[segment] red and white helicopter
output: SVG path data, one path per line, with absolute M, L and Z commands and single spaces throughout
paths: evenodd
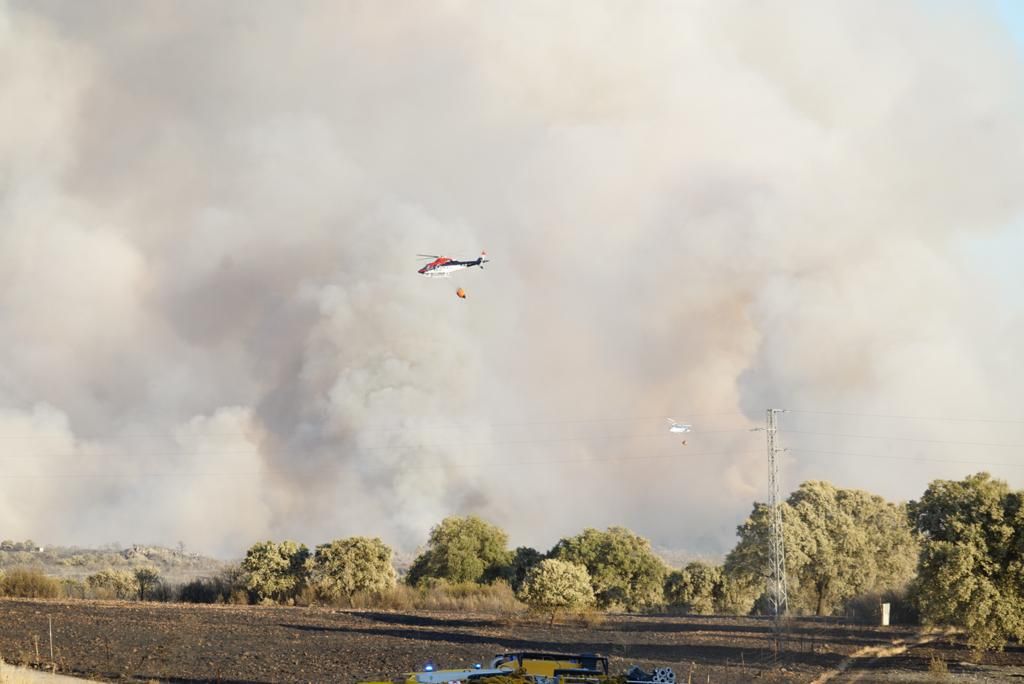
M 476 266 L 483 268 L 483 264 L 490 260 L 484 250 L 477 259 L 462 261 L 444 256 L 420 254 L 416 256 L 423 258 L 428 258 L 433 260 L 418 270 L 418 273 L 426 277 L 436 278 L 437 277 L 450 277 L 450 274 L 456 271 L 469 268 Z

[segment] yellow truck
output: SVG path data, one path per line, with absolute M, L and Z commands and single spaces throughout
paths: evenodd
M 461 669 L 437 669 L 429 665 L 422 671 L 402 675 L 396 678 L 371 682 L 364 682 L 360 684 L 604 684 L 676 684 L 675 672 L 670 668 L 658 668 L 649 673 L 635 666 L 623 675 L 613 676 L 609 674 L 609 663 L 606 657 L 594 654 L 580 654 L 574 655 L 539 652 L 510 652 L 496 655 L 486 668 L 481 664 Z
M 430 665 L 420 672 L 404 674 L 397 678 L 375 682 L 365 682 L 361 684 L 456 684 L 472 682 L 495 682 L 528 682 L 532 684 L 597 684 L 614 681 L 608 674 L 608 658 L 593 654 L 582 654 L 576 655 L 535 652 L 511 652 L 495 655 L 487 667 L 476 665 L 470 668 L 450 669 L 436 669 Z

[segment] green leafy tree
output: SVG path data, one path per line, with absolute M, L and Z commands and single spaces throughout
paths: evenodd
M 517 547 L 513 553 L 510 562 L 501 574 L 501 578 L 508 582 L 514 591 L 518 592 L 521 588 L 529 570 L 538 564 L 544 559 L 544 555 L 538 551 L 530 547 Z
M 662 604 L 665 578 L 668 570 L 664 563 L 652 550 L 649 541 L 622 527 L 612 527 L 603 532 L 595 529 L 588 529 L 576 536 L 560 540 L 552 550 L 549 556 L 584 566 L 589 573 L 597 603 L 601 608 L 622 607 L 631 610 Z
M 318 546 L 312 559 L 311 582 L 320 598 L 329 601 L 350 597 L 357 592 L 380 593 L 393 588 L 396 583 L 396 574 L 392 561 L 393 550 L 377 538 L 351 537 Z
M 919 549 L 907 520 L 905 507 L 889 503 L 879 497 L 860 490 L 838 489 L 826 482 L 809 482 L 803 484 L 788 500 L 800 524 L 796 529 L 804 534 L 797 539 L 803 543 L 802 552 L 809 562 L 798 569 L 797 601 L 819 616 L 831 613 L 853 597 L 867 592 L 878 593 L 902 588 L 912 579 Z
M 926 622 L 959 626 L 967 630 L 970 645 L 979 650 L 1001 650 L 1009 638 L 1024 640 L 1024 493 L 1011 491 L 1005 482 L 992 479 L 988 473 L 980 473 L 959 481 L 933 480 L 920 500 L 909 504 L 909 517 L 923 541 L 918 568 L 917 598 L 922 617 Z
M 666 605 L 677 607 L 687 607 L 690 593 L 689 586 L 689 578 L 684 568 L 680 570 L 672 570 L 667 574 L 663 590 Z
M 431 530 L 426 551 L 415 559 L 407 575 L 407 582 L 414 586 L 426 578 L 444 579 L 451 583 L 474 582 L 490 582 L 506 573 L 513 556 L 507 549 L 507 533 L 475 516 L 460 517 L 452 516 L 445 519 Z
M 591 584 L 591 577 L 584 566 L 555 559 L 546 559 L 529 568 L 519 594 L 520 599 L 532 608 L 551 612 L 550 625 L 554 621 L 557 611 L 561 609 L 576 610 L 594 605 L 595 599 Z
M 159 570 L 153 567 L 143 567 L 135 569 L 134 576 L 138 588 L 139 600 L 144 602 L 146 590 L 155 586 L 158 584 L 160 576 Z
M 751 612 L 759 598 L 765 592 L 768 575 L 768 547 L 770 523 L 770 511 L 766 504 L 755 502 L 751 514 L 737 529 L 738 543 L 727 555 L 723 567 L 724 575 L 733 586 L 748 587 L 752 590 L 736 597 L 743 600 L 743 605 L 736 606 L 736 613 L 743 614 Z M 785 504 L 781 504 L 781 511 L 785 532 L 785 549 L 789 583 L 794 584 L 793 569 L 806 563 L 806 559 L 795 545 L 795 529 L 792 510 Z
M 855 596 L 869 592 L 882 592 L 902 588 L 912 579 L 918 548 L 905 515 L 905 508 L 859 490 L 839 489 L 827 482 L 811 481 L 802 484 L 781 507 L 784 531 L 790 609 L 822 615 L 831 614 Z M 725 573 L 737 585 L 750 585 L 767 580 L 770 517 L 768 506 L 756 502 L 750 517 L 738 528 L 739 542 L 726 558 Z
M 722 568 L 695 560 L 680 570 L 671 572 L 665 580 L 665 600 L 668 605 L 682 607 L 689 612 L 699 614 L 713 614 L 719 609 L 724 589 Z
M 762 594 L 765 588 L 765 581 L 742 576 L 729 576 L 723 567 L 721 591 L 716 608 L 716 612 L 735 615 L 749 615 L 756 601 Z
M 245 558 L 242 562 L 242 568 L 245 573 L 247 590 L 261 602 L 269 600 L 283 602 L 292 599 L 301 592 L 305 585 L 307 577 L 306 563 L 310 555 L 308 548 L 303 544 L 297 544 L 292 541 L 284 541 L 279 544 L 269 541 L 256 543 L 248 550 Z

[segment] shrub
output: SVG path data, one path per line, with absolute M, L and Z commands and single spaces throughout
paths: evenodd
M 189 603 L 222 603 L 245 604 L 249 603 L 249 597 L 245 585 L 245 576 L 240 566 L 233 565 L 223 569 L 217 576 L 197 578 L 179 587 L 178 594 L 179 600 Z
M 595 599 L 589 574 L 584 566 L 555 559 L 545 559 L 528 571 L 520 593 L 520 598 L 532 608 L 544 611 L 550 611 L 551 617 L 549 624 L 553 622 L 558 609 L 582 609 L 594 605 Z
M 183 602 L 190 603 L 212 604 L 225 601 L 221 588 L 213 578 L 197 578 L 181 586 L 179 590 L 179 600 Z
M 507 535 L 503 530 L 475 516 L 460 517 L 452 516 L 445 519 L 431 530 L 426 551 L 415 559 L 406 576 L 406 581 L 415 587 L 427 579 L 444 579 L 453 583 L 490 581 L 499 578 L 508 573 L 508 567 L 514 555 L 506 549 Z
M 57 598 L 61 596 L 61 584 L 56 580 L 47 576 L 37 569 L 13 569 L 6 572 L 0 579 L 0 595 L 21 598 Z
M 159 574 L 159 570 L 153 567 L 141 567 L 134 570 L 134 578 L 138 588 L 140 602 L 145 599 L 147 589 L 153 590 L 160 586 Z
M 272 540 L 255 544 L 248 551 L 241 565 L 246 575 L 246 587 L 255 600 L 261 603 L 277 602 L 281 603 L 294 602 L 294 598 L 303 591 L 307 580 L 306 562 L 310 555 L 308 547 L 288 540 L 276 545 Z
M 86 595 L 86 586 L 84 582 L 80 580 L 71 578 L 63 578 L 60 582 L 63 595 L 65 598 L 78 599 L 84 599 Z
M 624 608 L 631 611 L 664 604 L 664 581 L 668 571 L 664 563 L 652 550 L 649 541 L 622 527 L 612 527 L 604 532 L 588 528 L 578 535 L 560 540 L 549 554 L 553 558 L 581 565 L 587 569 L 598 606 L 604 608 Z
M 334 602 L 357 593 L 379 593 L 393 588 L 396 583 L 396 573 L 392 563 L 392 550 L 378 538 L 353 537 L 321 545 L 316 548 L 311 570 L 311 582 L 315 590 L 308 599 L 314 598 L 322 602 Z
M 593 629 L 605 624 L 607 617 L 606 613 L 596 608 L 586 608 L 576 613 L 575 620 L 581 626 L 589 629 Z
M 712 565 L 695 560 L 681 570 L 671 572 L 666 579 L 664 587 L 665 599 L 669 606 L 685 609 L 688 613 L 701 614 L 713 614 L 722 603 L 724 578 L 721 567 Z
M 123 600 L 134 596 L 138 590 L 138 584 L 132 573 L 124 570 L 114 570 L 109 568 L 87 577 L 86 582 L 95 598 L 111 598 Z
M 928 671 L 933 681 L 946 681 L 949 677 L 947 663 L 940 657 L 934 656 L 929 660 Z
M 178 597 L 178 593 L 175 587 L 162 580 L 157 582 L 148 589 L 146 595 L 148 600 L 159 602 L 169 602 L 176 601 Z

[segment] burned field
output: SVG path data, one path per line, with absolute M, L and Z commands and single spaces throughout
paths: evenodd
M 78 601 L 6 600 L 0 600 L 0 658 L 13 663 L 49 665 L 49 621 L 53 626 L 53 652 L 58 671 L 105 680 L 199 682 L 350 682 L 417 669 L 429 659 L 442 666 L 482 662 L 501 651 L 534 650 L 607 653 L 616 672 L 631 664 L 673 667 L 681 680 L 722 682 L 767 681 L 809 682 L 843 664 L 847 657 L 868 647 L 883 647 L 900 638 L 913 639 L 914 629 L 865 627 L 809 619 L 793 621 L 781 641 L 774 635 L 770 621 L 754 618 L 613 615 L 593 624 L 571 621 L 549 627 L 544 620 L 444 612 L 339 611 L 330 609 Z M 939 652 L 950 664 L 950 674 L 969 656 L 964 646 L 946 641 L 912 649 L 891 664 L 907 674 L 928 674 L 929 659 Z M 840 680 L 861 672 L 859 681 L 868 681 L 883 668 L 879 661 L 856 660 Z M 1024 663 L 1024 653 L 1010 649 L 992 658 L 991 665 L 1012 666 Z

